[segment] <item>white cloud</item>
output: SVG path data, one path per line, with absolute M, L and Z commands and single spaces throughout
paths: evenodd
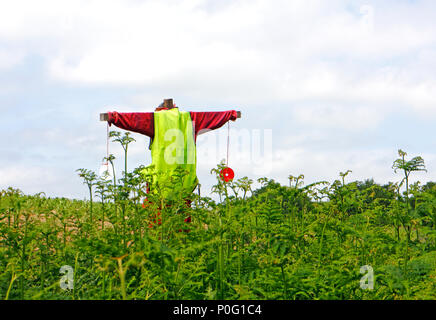
M 74 172 L 66 172 L 56 168 L 52 168 L 28 165 L 16 165 L 11 165 L 5 168 L 0 168 L 0 189 L 5 189 L 9 187 L 18 188 L 26 194 L 35 194 L 41 192 L 45 192 L 47 196 L 71 197 L 84 199 L 87 190 L 80 185 L 80 180 Z
M 0 7 L 0 69 L 12 69 L 29 56 L 42 57 L 44 71 L 52 84 L 76 87 L 105 88 L 122 93 L 124 104 L 109 108 L 122 112 L 135 111 L 151 111 L 165 97 L 174 97 L 177 104 L 181 101 L 199 106 L 242 106 L 243 117 L 241 125 L 251 129 L 254 122 L 283 131 L 281 150 L 273 150 L 273 176 L 282 178 L 299 170 L 308 177 L 331 180 L 341 170 L 351 169 L 356 177 L 376 176 L 382 180 L 391 179 L 390 166 L 396 153 L 389 149 L 376 149 L 368 153 L 358 144 L 351 150 L 337 150 L 333 137 L 337 128 L 345 135 L 379 129 L 380 124 L 396 112 L 414 112 L 428 118 L 436 115 L 435 46 L 435 21 L 432 16 L 435 6 L 433 2 L 378 2 L 368 8 L 357 2 L 306 0 L 207 1 L 203 0 L 167 1 L 93 1 L 19 0 L 3 1 Z M 61 148 L 97 159 L 105 154 L 104 130 L 99 137 L 95 127 L 67 131 L 56 125 L 37 134 L 33 128 L 23 135 L 21 148 L 25 148 L 24 140 L 41 142 L 47 148 Z M 136 136 L 139 142 L 131 145 L 129 167 L 149 163 L 148 139 Z M 49 178 L 51 173 L 38 169 L 40 175 L 13 167 L 5 171 L 8 183 L 25 181 L 24 172 L 35 184 L 45 173 Z M 219 144 L 215 156 L 199 155 L 199 171 L 203 175 L 225 155 L 225 146 Z M 238 172 L 251 175 L 254 168 L 242 160 L 250 158 L 250 151 L 231 149 L 231 156 L 240 155 L 233 163 Z M 76 121 L 84 114 L 96 111 L 78 107 L 64 115 Z M 1 94 L 14 92 L 26 96 L 7 80 L 2 83 Z M 305 130 L 299 134 L 287 125 L 288 118 Z M 122 164 L 122 150 L 111 144 L 111 148 Z M 267 171 L 268 164 L 256 166 L 259 171 Z M 429 151 L 429 169 L 434 161 Z
M 0 69 L 7 69 L 11 68 L 15 66 L 22 61 L 22 60 L 24 56 L 23 52 L 17 51 L 12 51 L 2 50 L 0 47 Z
M 416 14 L 409 15 L 409 5 L 398 5 L 397 10 L 383 4 L 346 8 L 341 1 L 236 1 L 214 9 L 210 1 L 190 0 L 177 2 L 169 1 L 71 1 L 63 2 L 46 0 L 38 3 L 31 1 L 17 1 L 5 3 L 0 14 L 0 36 L 27 50 L 27 54 L 36 53 L 47 57 L 50 74 L 56 79 L 77 83 L 146 86 L 155 89 L 166 87 L 176 92 L 202 96 L 227 96 L 237 100 L 265 102 L 274 99 L 297 100 L 311 99 L 359 101 L 370 101 L 380 105 L 387 101 L 402 101 L 418 111 L 432 111 L 436 100 L 435 85 L 432 75 L 422 76 L 408 82 L 408 75 L 413 71 L 402 67 L 386 68 L 386 63 L 399 57 L 409 60 L 435 42 L 434 27 L 421 22 Z M 10 58 L 0 56 L 0 66 Z M 22 59 L 23 55 L 16 55 L 14 62 Z
M 304 105 L 299 108 L 296 108 L 293 114 L 295 118 L 302 123 L 323 128 L 342 128 L 353 131 L 355 130 L 359 131 L 363 129 L 374 128 L 377 126 L 382 119 L 383 113 L 378 111 L 377 109 L 366 106 L 358 106 L 358 107 L 346 105 L 336 105 L 304 106 Z

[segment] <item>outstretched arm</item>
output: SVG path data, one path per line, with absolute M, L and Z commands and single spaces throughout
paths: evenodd
M 146 135 L 152 139 L 153 139 L 154 135 L 154 112 L 149 112 L 123 113 L 113 112 L 108 112 L 108 120 L 109 125 L 113 124 L 118 127 L 126 130 L 135 132 Z
M 191 112 L 191 118 L 194 125 L 195 133 L 195 138 L 202 131 L 214 130 L 221 127 L 230 120 L 236 120 L 238 117 L 238 112 L 234 110 L 228 110 L 230 111 L 216 112 Z

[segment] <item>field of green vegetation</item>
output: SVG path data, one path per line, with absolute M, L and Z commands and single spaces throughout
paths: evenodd
M 147 205 L 143 205 L 146 177 L 141 176 L 139 167 L 128 174 L 125 169 L 122 179 L 102 180 L 89 170 L 79 169 L 78 173 L 88 188 L 92 201 L 84 201 L 45 197 L 44 193 L 24 196 L 20 190 L 10 188 L 0 193 L 0 299 L 436 299 L 436 183 L 409 184 L 410 176 L 425 170 L 424 161 L 420 156 L 411 159 L 400 150 L 398 159 L 394 159 L 392 168 L 398 175 L 398 182 L 380 185 L 371 180 L 351 182 L 352 171 L 341 172 L 336 181 L 304 185 L 304 176 L 289 176 L 289 185 L 285 186 L 266 178 L 259 179 L 260 188 L 252 190 L 253 181 L 246 177 L 225 183 L 219 177 L 220 164 L 210 172 L 218 177 L 213 190 L 221 201 L 193 194 L 191 207 L 186 206 L 184 199 L 169 201 L 151 196 Z M 127 168 L 127 146 L 130 141 L 127 135 L 117 139 L 125 148 L 126 154 L 123 165 Z M 373 287 L 360 285 L 369 283 L 369 269 L 374 272 Z M 73 282 L 64 281 L 69 271 Z M 191 223 L 184 221 L 189 215 Z M 114 162 L 111 155 L 108 160 Z

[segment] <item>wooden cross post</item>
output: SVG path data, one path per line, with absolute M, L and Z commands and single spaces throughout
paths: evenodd
M 164 99 L 163 106 L 163 107 L 168 108 L 172 108 L 174 106 L 173 99 Z
M 168 108 L 170 108 L 174 106 L 173 99 L 164 99 L 163 103 L 163 107 Z M 100 121 L 108 121 L 108 114 L 106 113 L 100 113 Z M 237 111 L 237 118 L 241 118 L 241 111 Z

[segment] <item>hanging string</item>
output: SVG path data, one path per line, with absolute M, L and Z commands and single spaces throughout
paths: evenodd
M 230 123 L 229 121 L 227 122 L 228 126 L 228 130 L 227 143 L 227 158 L 226 167 L 228 167 L 229 153 L 229 135 L 230 127 Z
M 232 169 L 228 167 L 229 159 L 229 146 L 230 128 L 230 124 L 228 121 L 227 142 L 227 156 L 226 167 L 221 170 L 220 173 L 221 178 L 224 182 L 228 182 L 233 180 L 234 176 L 234 173 Z
M 107 122 L 107 133 L 106 137 L 107 143 L 107 150 L 106 163 L 104 164 L 108 165 L 109 151 L 109 122 Z

